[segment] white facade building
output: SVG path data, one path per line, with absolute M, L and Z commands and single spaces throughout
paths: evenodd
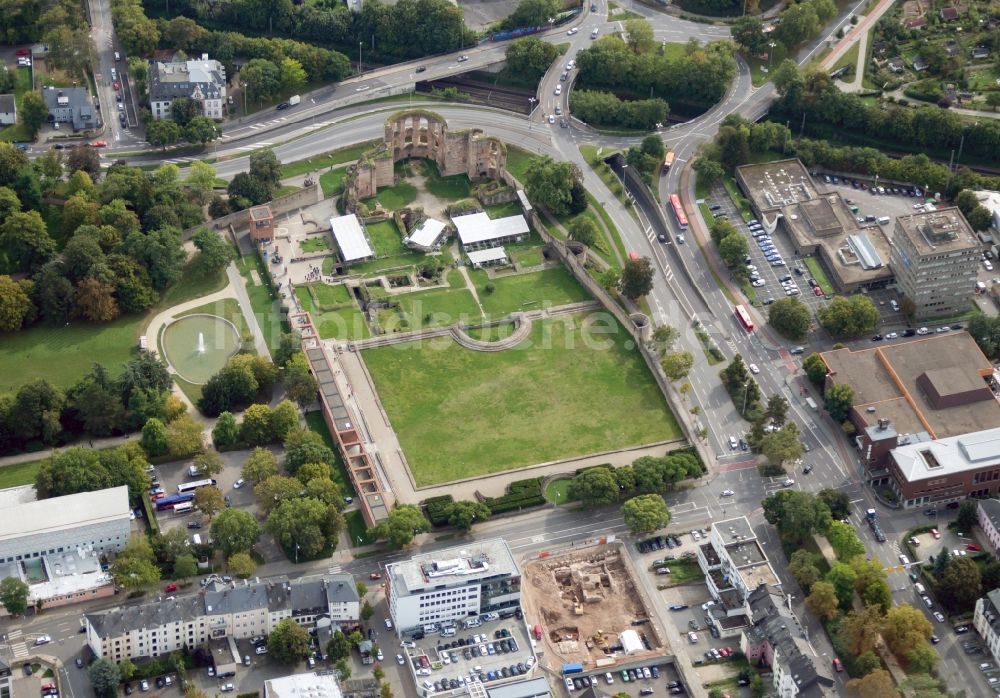
M 975 608 L 973 624 L 987 645 L 995 662 L 1000 660 L 1000 589 L 993 589 L 985 596 L 977 600 Z
M 980 499 L 977 507 L 978 517 L 978 522 L 985 536 L 988 540 L 995 554 L 1000 552 L 1000 500 L 996 499 Z
M 129 606 L 85 615 L 87 643 L 96 656 L 119 662 L 124 658 L 153 657 L 187 647 L 191 649 L 209 640 L 230 637 L 241 639 L 268 634 L 284 619 L 291 618 L 304 627 L 313 627 L 326 617 L 341 627 L 354 627 L 360 618 L 360 607 L 353 575 L 342 574 L 327 576 L 319 580 L 294 582 L 278 581 L 223 585 L 215 582 L 199 594 L 168 598 L 139 606 Z
M 334 672 L 326 671 L 321 672 L 297 674 L 266 680 L 264 684 L 264 698 L 341 698 L 342 694 L 340 687 Z
M 519 607 L 521 574 L 505 540 L 497 538 L 471 543 L 465 546 L 415 556 L 407 561 L 386 565 L 386 587 L 390 612 L 398 633 L 414 631 L 428 625 L 457 620 Z
M 0 508 L 0 562 L 14 562 L 72 551 L 111 552 L 121 550 L 127 542 L 130 532 L 130 512 L 127 486 L 105 489 L 36 501 L 17 503 Z

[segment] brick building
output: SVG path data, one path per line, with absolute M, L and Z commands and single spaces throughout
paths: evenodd
M 249 211 L 250 221 L 250 237 L 253 242 L 269 242 L 273 240 L 274 236 L 274 225 L 273 214 L 269 205 L 265 205 L 253 206 Z

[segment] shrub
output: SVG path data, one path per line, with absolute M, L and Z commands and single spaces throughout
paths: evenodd
M 442 526 L 447 525 L 449 516 L 449 510 L 455 499 L 450 495 L 444 495 L 426 499 L 423 504 L 427 516 L 433 526 Z
M 486 497 L 484 503 L 490 508 L 491 514 L 495 515 L 528 507 L 543 505 L 545 501 L 542 491 L 542 477 L 514 481 L 507 486 L 507 493 L 503 496 L 494 498 Z

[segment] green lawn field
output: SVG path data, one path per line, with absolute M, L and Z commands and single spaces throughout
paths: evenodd
M 310 312 L 317 331 L 322 339 L 362 339 L 370 336 L 370 330 L 364 316 L 358 307 L 352 303 L 346 307 L 325 311 L 319 309 L 313 302 L 307 287 L 296 287 L 296 295 L 303 310 Z M 344 289 L 343 293 L 347 293 L 346 287 L 317 285 L 316 290 L 324 305 L 350 301 L 350 297 L 343 297 L 340 292 L 332 291 L 338 288 Z
M 637 350 L 625 348 L 631 337 L 616 324 L 612 335 L 602 333 L 608 328 L 606 315 L 582 313 L 536 323 L 528 340 L 512 350 L 496 353 L 471 352 L 444 338 L 365 350 L 363 354 L 418 485 L 423 486 L 502 471 L 548 461 L 676 438 L 681 431 Z
M 493 278 L 494 289 L 493 293 L 486 293 L 484 289 L 489 281 L 484 271 L 478 270 L 471 273 L 480 301 L 488 315 L 492 317 L 502 317 L 516 311 L 534 310 L 547 306 L 557 306 L 591 299 L 589 295 L 566 268 L 560 266 L 531 273 Z
M 374 247 L 376 256 L 380 258 L 400 255 L 406 252 L 407 248 L 403 244 L 399 230 L 394 220 L 390 219 L 373 224 L 367 225 L 366 229 Z
M 392 297 L 400 304 L 399 312 L 392 310 L 379 311 L 380 324 L 386 331 L 391 332 L 395 330 L 406 331 L 430 327 L 451 325 L 459 321 L 474 323 L 481 319 L 481 313 L 471 293 L 464 289 L 435 289 L 404 294 Z

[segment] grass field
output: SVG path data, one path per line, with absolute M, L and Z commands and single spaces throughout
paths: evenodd
M 393 186 L 380 189 L 375 197 L 382 206 L 390 211 L 394 211 L 402 208 L 410 204 L 416 199 L 417 191 L 415 187 L 407 182 L 403 181 Z
M 586 300 L 591 297 L 578 283 L 569 271 L 560 266 L 531 273 L 493 278 L 494 289 L 493 293 L 486 293 L 484 289 L 489 280 L 485 271 L 477 270 L 470 273 L 482 306 L 490 317 L 502 317 L 516 311 L 537 309 L 548 305 L 553 306 Z
M 379 321 L 382 328 L 389 332 L 396 330 L 407 331 L 422 328 L 450 325 L 459 321 L 478 322 L 482 316 L 471 293 L 466 289 L 461 289 L 435 289 L 410 293 L 394 297 L 400 304 L 399 311 L 385 310 L 379 312 Z
M 313 301 L 306 287 L 297 287 L 295 293 L 303 309 L 311 313 L 317 331 L 322 339 L 363 339 L 371 336 L 370 330 L 363 314 L 353 303 L 349 306 L 332 310 L 320 310 Z M 326 297 L 321 297 L 321 302 L 325 305 L 331 305 L 345 301 L 335 300 L 327 301 Z M 322 287 L 317 286 L 317 291 Z M 347 296 L 346 301 L 351 301 Z
M 464 199 L 470 197 L 471 187 L 469 178 L 464 174 L 448 176 L 441 176 L 435 163 L 429 161 L 425 161 L 424 173 L 426 177 L 425 186 L 428 192 L 441 199 L 453 201 Z
M 3 489 L 22 486 L 34 483 L 36 476 L 41 465 L 45 459 L 31 461 L 0 467 L 0 489 Z
M 514 329 L 514 322 L 505 322 L 497 325 L 479 328 L 470 328 L 465 331 L 471 337 L 481 341 L 494 342 L 503 340 L 512 334 Z
M 568 494 L 570 479 L 564 478 L 551 481 L 545 489 L 544 494 L 546 500 L 557 505 L 565 504 L 571 501 Z
M 815 256 L 808 256 L 803 259 L 806 266 L 809 271 L 819 284 L 825 294 L 830 294 L 834 292 L 834 287 L 827 276 L 820 261 Z
M 339 168 L 324 173 L 320 175 L 319 182 L 323 191 L 324 197 L 329 198 L 339 193 L 346 174 L 346 168 Z
M 313 290 L 319 303 L 323 305 L 334 305 L 346 303 L 350 303 L 352 300 L 351 292 L 346 285 L 339 284 L 335 285 L 323 284 L 315 284 L 310 286 Z
M 536 323 L 528 340 L 515 349 L 494 354 L 465 350 L 446 338 L 366 350 L 364 356 L 419 486 L 505 471 L 522 466 L 678 437 L 680 429 L 637 351 L 625 348 L 631 337 L 619 326 L 611 325 L 612 333 L 591 334 L 590 329 L 608 329 L 606 317 L 583 313 Z M 593 409 L 602 404 L 614 409 Z
M 333 439 L 320 411 L 313 411 L 305 414 L 305 421 L 308 429 L 318 434 L 323 438 L 325 445 L 337 454 L 337 460 L 332 473 L 332 480 L 339 485 L 345 496 L 357 496 L 345 467 L 340 458 L 338 449 L 334 445 Z
M 367 150 L 382 140 L 373 140 L 348 147 L 328 152 L 309 158 L 281 165 L 281 172 L 280 176 L 282 179 L 311 172 L 315 172 L 321 169 L 350 162 L 356 160 Z
M 403 254 L 408 251 L 404 245 L 398 228 L 393 218 L 365 226 L 371 240 L 377 257 L 390 257 Z
M 279 344 L 282 333 L 289 332 L 289 327 L 282 319 L 279 305 L 268 287 L 263 282 L 266 272 L 260 259 L 255 255 L 236 262 L 246 282 L 246 290 L 255 317 L 270 351 L 274 352 Z M 257 269 L 262 279 L 262 284 L 254 285 L 249 275 L 252 269 Z
M 522 267 L 530 267 L 540 265 L 543 261 L 543 257 L 541 251 L 537 249 L 533 249 L 517 253 L 512 255 L 514 261 L 522 265 Z
M 359 546 L 368 545 L 376 541 L 368 535 L 368 531 L 364 521 L 363 516 L 359 510 L 355 510 L 344 513 L 348 533 L 353 546 Z
M 507 170 L 517 178 L 523 186 L 526 172 L 529 165 L 538 156 L 522 149 L 508 145 L 507 154 Z
M 330 243 L 325 235 L 321 236 L 317 235 L 306 239 L 301 242 L 300 245 L 302 252 L 307 254 L 330 249 Z
M 497 219 L 515 215 L 521 214 L 522 210 L 518 202 L 513 201 L 494 205 L 485 206 L 485 211 L 491 219 Z
M 205 276 L 196 273 L 192 266 L 188 264 L 181 279 L 166 291 L 158 304 L 146 314 L 123 316 L 109 323 L 93 324 L 74 320 L 68 326 L 56 327 L 42 324 L 14 333 L 0 333 L 0 366 L 4 367 L 0 380 L 0 393 L 11 392 L 32 377 L 42 375 L 52 384 L 67 389 L 92 368 L 95 362 L 103 363 L 114 376 L 123 364 L 137 353 L 138 339 L 149 319 L 169 307 L 217 291 L 226 285 L 225 273 Z

